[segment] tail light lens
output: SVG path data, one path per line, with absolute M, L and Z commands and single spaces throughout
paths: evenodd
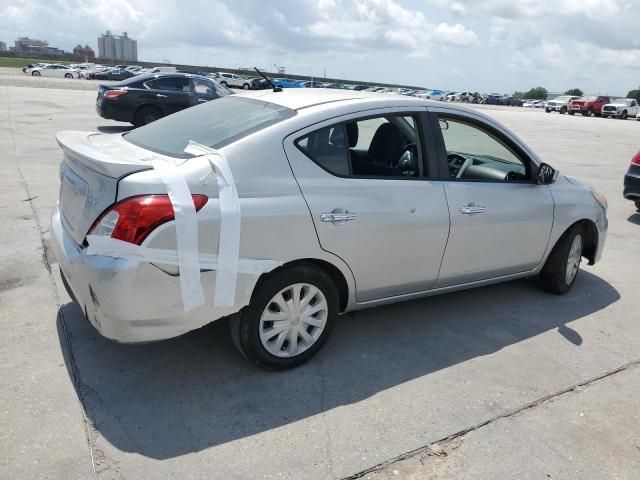
M 175 218 L 171 202 L 167 194 L 144 195 L 127 198 L 115 204 L 100 216 L 88 234 L 109 237 L 134 244 L 141 245 L 147 236 L 157 227 Z M 207 203 L 208 199 L 207 195 L 191 195 L 197 212 Z
M 640 151 L 632 158 L 631 163 L 631 164 L 636 166 L 640 166 Z
M 127 94 L 129 92 L 126 90 L 107 90 L 104 94 L 104 98 L 111 101 L 116 101 L 119 97 Z

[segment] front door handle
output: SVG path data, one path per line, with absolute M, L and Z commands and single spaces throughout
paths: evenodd
M 338 212 L 325 213 L 321 214 L 320 219 L 323 222 L 330 222 L 336 225 L 342 225 L 349 221 L 355 220 L 358 216 L 356 214 L 348 211 Z
M 157 94 L 155 95 L 159 98 L 167 98 L 167 96 L 162 94 Z
M 465 206 L 460 207 L 460 211 L 462 214 L 469 215 L 474 215 L 478 214 L 483 213 L 486 211 L 486 207 L 477 204 L 472 202 Z

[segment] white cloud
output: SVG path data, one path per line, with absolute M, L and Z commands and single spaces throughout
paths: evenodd
M 465 46 L 478 43 L 477 35 L 474 32 L 467 29 L 461 24 L 449 25 L 446 23 L 440 23 L 434 31 L 433 38 L 443 43 L 460 46 Z

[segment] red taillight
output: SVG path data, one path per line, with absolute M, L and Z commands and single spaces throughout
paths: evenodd
M 636 166 L 640 166 L 640 151 L 632 158 L 631 163 L 631 164 Z
M 156 195 L 144 195 L 127 198 L 117 203 L 101 215 L 90 230 L 90 234 L 102 235 L 139 245 L 143 242 L 146 237 L 158 226 L 174 219 L 174 213 L 170 199 L 165 193 Z M 197 212 L 207 203 L 208 199 L 207 195 L 191 195 Z
M 129 92 L 126 90 L 107 90 L 104 94 L 104 98 L 108 100 L 115 101 L 121 96 L 126 94 Z

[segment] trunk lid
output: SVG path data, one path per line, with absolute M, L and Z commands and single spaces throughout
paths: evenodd
M 67 131 L 57 134 L 57 140 L 64 154 L 60 169 L 61 184 L 60 188 L 59 205 L 63 226 L 77 244 L 82 244 L 88 231 L 99 216 L 103 212 L 116 201 L 118 180 L 127 175 L 152 168 L 145 158 L 150 158 L 150 153 L 124 140 L 121 135 L 104 135 L 93 132 L 75 132 Z

